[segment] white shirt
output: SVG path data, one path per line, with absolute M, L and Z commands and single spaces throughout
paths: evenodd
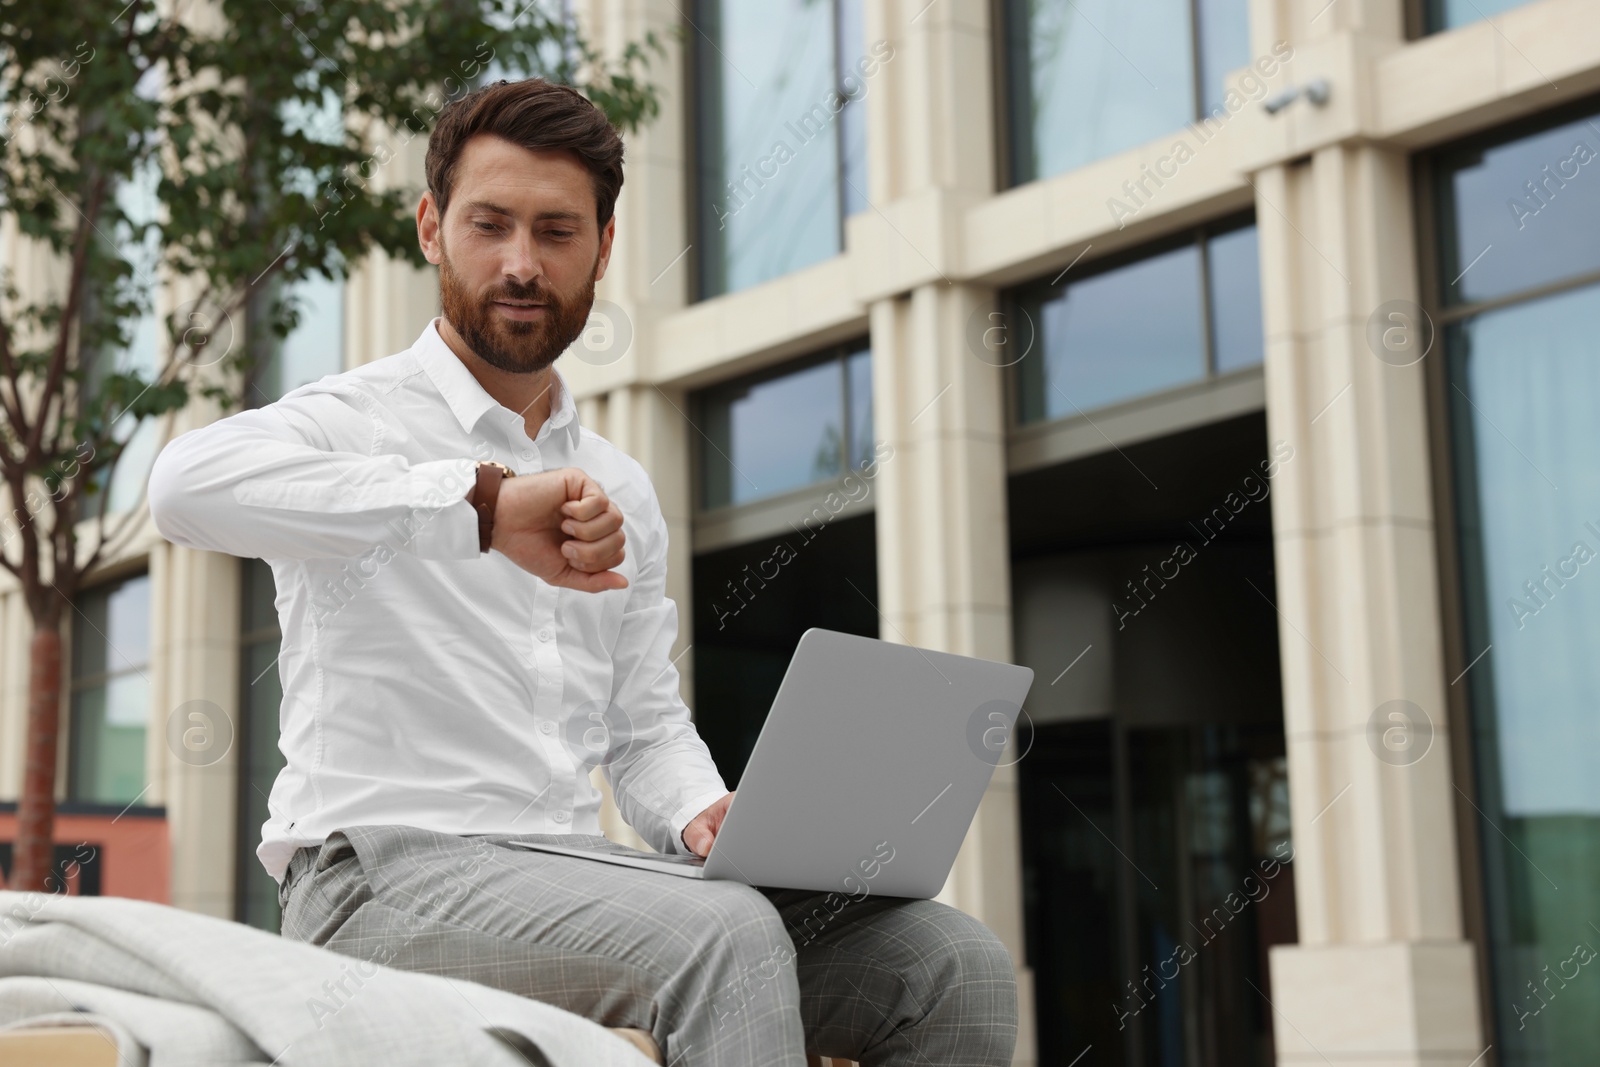
M 683 852 L 683 827 L 727 790 L 678 693 L 679 677 L 669 653 L 677 632 L 677 606 L 664 596 L 668 533 L 651 482 L 636 461 L 578 423 L 575 404 L 557 373 L 550 417 L 530 441 L 523 417 L 492 398 L 442 340 L 435 320 L 409 350 L 296 389 L 268 407 L 243 411 L 176 437 L 158 456 L 149 479 L 150 511 L 160 533 L 179 545 L 265 559 L 273 567 L 282 635 L 280 747 L 288 763 L 274 782 L 258 857 L 277 880 L 297 847 L 321 844 L 332 830 L 353 825 L 402 824 L 452 833 L 599 833 L 600 797 L 587 772 L 602 762 L 624 819 L 658 850 Z M 549 586 L 498 552 L 479 554 L 476 512 L 466 500 L 477 461 L 493 459 L 521 474 L 571 466 L 587 471 L 618 506 L 624 519 L 627 588 L 594 594 Z

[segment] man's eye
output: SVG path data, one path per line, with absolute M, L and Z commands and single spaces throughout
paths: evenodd
M 546 231 L 551 236 L 560 239 L 565 239 L 574 236 L 575 231 Z
M 498 231 L 499 226 L 491 222 L 479 221 L 474 223 L 475 228 L 480 232 L 488 233 Z

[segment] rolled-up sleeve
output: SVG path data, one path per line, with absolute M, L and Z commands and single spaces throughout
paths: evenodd
M 473 484 L 475 461 L 465 457 L 413 462 L 397 454 L 373 455 L 380 424 L 365 398 L 350 386 L 311 384 L 264 408 L 242 411 L 174 438 L 158 455 L 149 477 L 148 496 L 152 522 L 163 536 L 176 544 L 252 558 L 281 559 L 354 558 L 383 543 L 426 559 L 470 559 L 479 555 L 476 514 L 465 496 Z
M 614 733 L 614 747 L 605 769 L 623 818 L 658 850 L 686 854 L 681 834 L 691 820 L 728 792 L 706 746 L 697 733 L 679 693 L 679 674 L 670 656 L 678 630 L 677 605 L 665 596 L 668 531 L 653 489 L 638 523 L 648 532 L 640 538 L 638 574 L 632 583 L 613 657 L 613 703 L 627 727 Z

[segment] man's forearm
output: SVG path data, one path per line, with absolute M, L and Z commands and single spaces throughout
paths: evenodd
M 182 545 L 248 557 L 300 559 L 356 557 L 382 543 L 424 558 L 465 559 L 478 555 L 476 516 L 467 500 L 475 461 L 464 457 L 409 464 L 403 456 L 322 450 L 302 440 L 283 413 L 262 409 L 242 413 L 179 436 L 159 454 L 149 477 L 149 502 L 153 522 L 165 538 Z

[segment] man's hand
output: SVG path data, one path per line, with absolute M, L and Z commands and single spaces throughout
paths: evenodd
M 590 592 L 624 588 L 629 582 L 614 570 L 624 561 L 624 537 L 621 512 L 593 479 L 577 468 L 562 469 L 512 477 L 503 482 L 496 503 L 491 548 L 500 551 L 516 564 L 550 584 Z
M 693 819 L 685 828 L 682 835 L 683 842 L 694 854 L 704 857 L 709 853 L 735 794 L 731 791 Z

